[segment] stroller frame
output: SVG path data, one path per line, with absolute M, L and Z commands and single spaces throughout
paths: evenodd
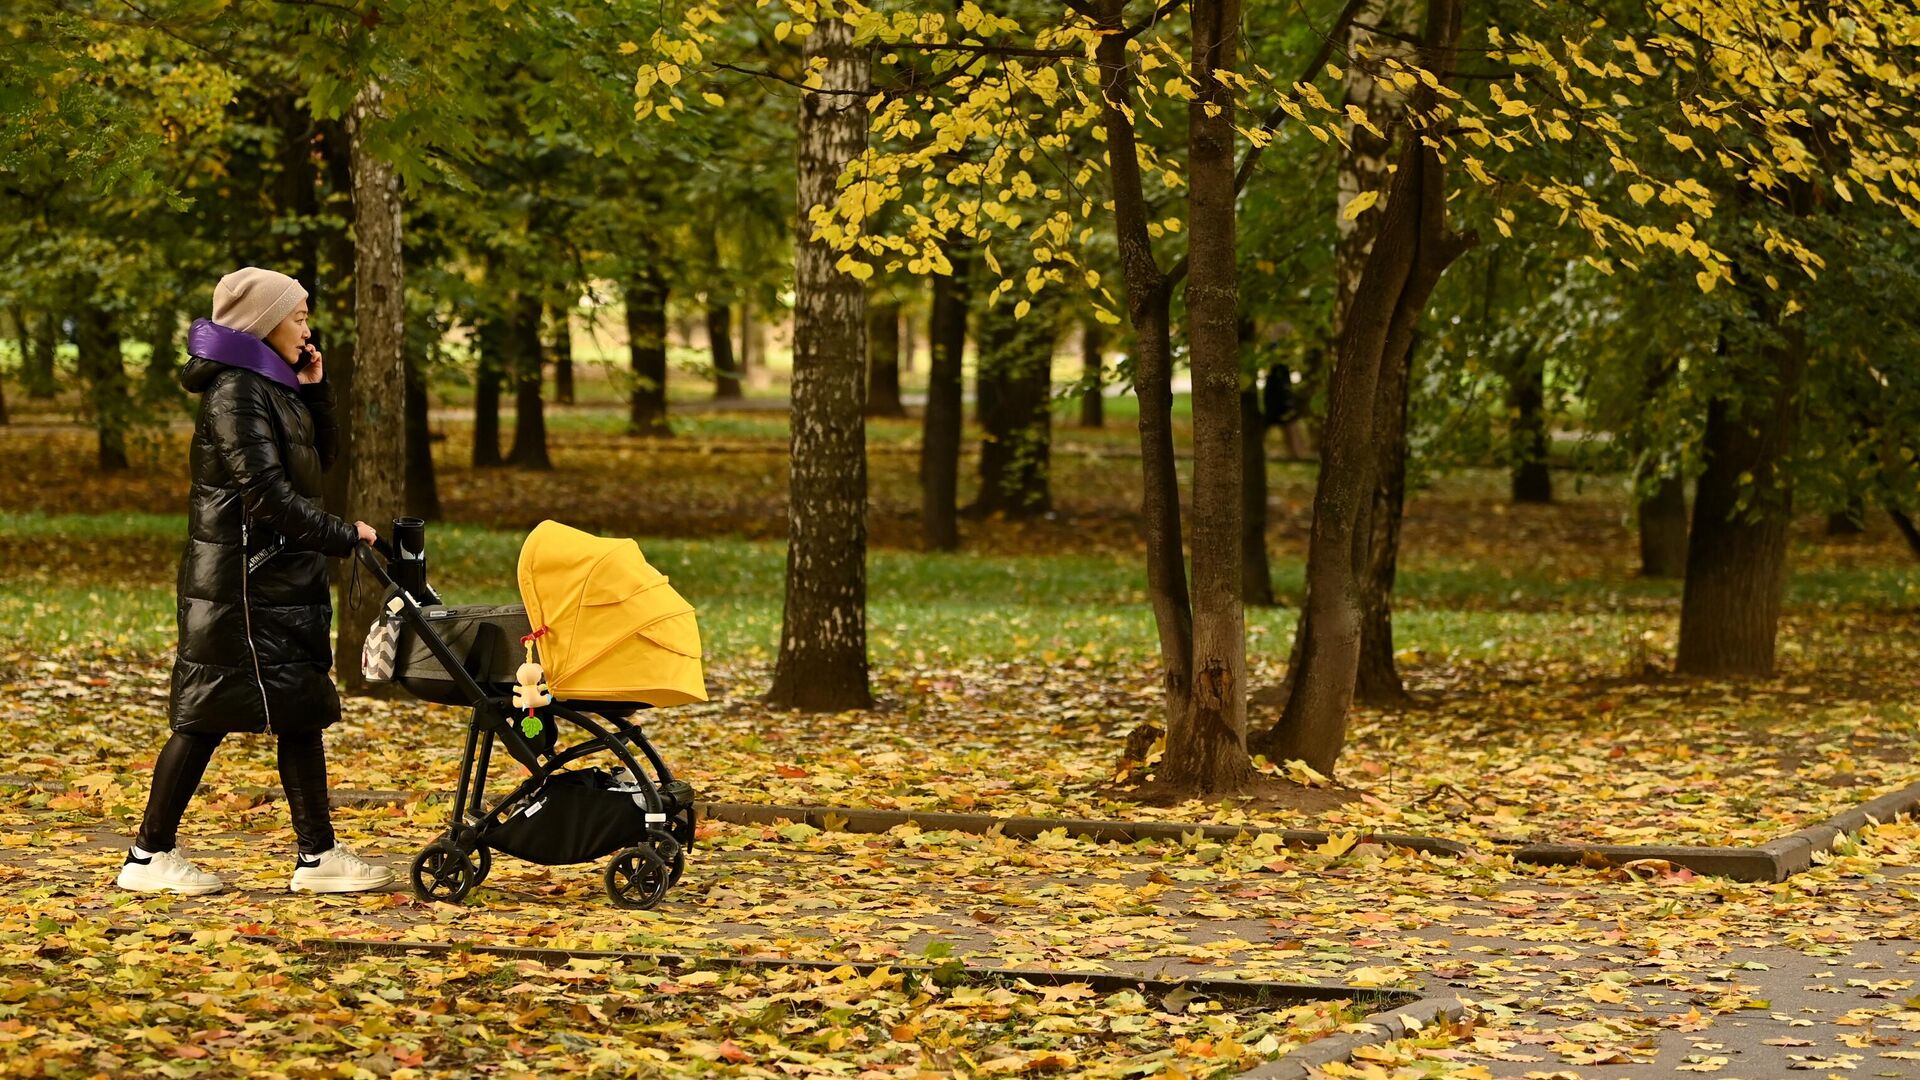
M 638 788 L 647 824 L 645 840 L 613 853 L 605 871 L 605 888 L 616 906 L 651 909 L 683 874 L 686 853 L 693 848 L 696 818 L 691 786 L 677 779 L 631 714 L 652 706 L 635 702 L 552 702 L 533 711 L 552 731 L 538 744 L 520 731 L 511 696 L 489 692 L 438 634 L 415 598 L 396 583 L 374 557 L 375 545 L 359 543 L 355 554 L 386 588 L 384 610 L 404 621 L 455 682 L 471 712 L 447 831 L 418 852 L 410 872 L 415 893 L 422 900 L 458 903 L 489 874 L 492 859 L 485 838 L 519 805 L 573 763 L 597 753 L 608 753 L 624 766 Z M 490 807 L 484 806 L 486 785 L 496 743 L 528 771 L 529 776 Z M 586 734 L 583 740 L 562 748 L 557 721 L 563 721 Z

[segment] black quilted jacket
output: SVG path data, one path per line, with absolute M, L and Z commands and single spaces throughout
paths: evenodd
M 355 526 L 320 509 L 322 476 L 337 454 L 331 388 L 324 382 L 294 390 L 254 371 L 195 356 L 180 373 L 183 386 L 202 396 L 190 456 L 189 535 L 178 572 L 178 654 L 172 675 L 170 714 L 173 730 L 197 732 L 284 732 L 324 728 L 339 718 L 339 697 L 331 677 L 331 607 L 325 558 L 349 556 L 356 539 Z

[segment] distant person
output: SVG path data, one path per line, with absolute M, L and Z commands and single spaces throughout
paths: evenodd
M 309 344 L 307 291 L 285 274 L 251 267 L 223 276 L 214 292 L 213 320 L 194 320 L 180 382 L 201 399 L 188 463 L 191 479 L 187 539 L 178 574 L 178 645 L 169 701 L 171 736 L 157 757 L 141 829 L 117 877 L 117 886 L 132 891 L 207 894 L 223 888 L 222 879 L 195 866 L 178 848 L 176 831 L 215 749 L 230 732 L 271 733 L 277 740 L 278 767 L 298 842 L 291 890 L 334 893 L 379 889 L 393 881 L 392 870 L 370 864 L 336 841 L 332 831 L 322 731 L 340 716 L 339 696 L 331 678 L 331 606 L 326 559 L 348 557 L 358 542 L 373 542 L 376 532 L 364 522 L 349 523 L 320 509 L 322 475 L 338 453 L 332 398 L 320 351 Z
M 1268 367 L 1262 391 L 1262 417 L 1265 428 L 1279 428 L 1285 441 L 1288 458 L 1298 461 L 1306 456 L 1298 398 L 1291 366 L 1284 364 L 1273 364 Z

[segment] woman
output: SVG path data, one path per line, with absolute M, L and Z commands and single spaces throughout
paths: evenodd
M 321 731 L 339 718 L 339 698 L 331 679 L 331 612 L 326 559 L 350 556 L 356 543 L 374 541 L 375 531 L 363 522 L 349 523 L 320 509 L 321 477 L 337 453 L 332 397 L 319 351 L 308 348 L 307 293 L 294 279 L 280 273 L 248 266 L 219 280 L 211 320 L 195 320 L 181 383 L 201 399 L 190 456 L 189 534 L 178 575 L 178 647 L 170 695 L 171 736 L 157 758 L 142 826 L 116 881 L 122 889 L 200 894 L 218 891 L 224 882 L 190 863 L 177 846 L 176 830 L 216 747 L 229 732 L 266 732 L 276 736 L 279 771 L 299 843 L 291 890 L 334 893 L 383 888 L 394 879 L 391 870 L 369 864 L 333 839 Z

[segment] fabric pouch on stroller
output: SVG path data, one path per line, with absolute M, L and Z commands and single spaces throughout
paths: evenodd
M 510 685 L 525 654 L 519 640 L 529 633 L 529 623 L 524 605 L 423 606 L 420 613 L 482 688 L 494 689 Z M 459 685 L 431 651 L 425 639 L 403 623 L 393 629 L 390 678 L 415 697 L 440 704 L 457 705 L 469 704 Z M 383 632 L 384 620 L 370 628 L 369 641 Z
M 645 810 L 635 800 L 638 787 L 619 784 L 608 772 L 598 769 L 581 769 L 557 773 L 484 836 L 487 846 L 540 865 L 561 865 L 592 861 L 642 841 L 647 831 Z

